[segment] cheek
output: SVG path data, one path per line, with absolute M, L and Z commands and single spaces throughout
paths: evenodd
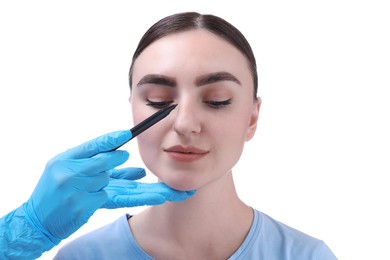
M 150 128 L 149 130 L 144 132 L 137 137 L 138 148 L 139 154 L 146 167 L 152 172 L 154 173 L 157 169 L 155 168 L 155 164 L 159 155 L 160 148 L 160 144 L 158 142 L 159 139 L 151 133 Z
M 219 134 L 223 140 L 220 140 L 225 143 L 224 145 L 225 149 L 230 149 L 230 152 L 225 150 L 225 153 L 229 153 L 237 159 L 241 156 L 242 151 L 247 140 L 250 122 L 250 112 L 243 112 L 241 113 L 237 113 L 230 122 L 229 124 L 225 124 L 221 129 Z
M 209 129 L 210 135 L 213 145 L 215 145 L 214 149 L 217 149 L 219 157 L 218 160 L 222 161 L 229 161 L 230 166 L 236 163 L 240 157 L 246 140 L 247 132 L 247 123 L 248 119 L 244 117 L 242 113 L 241 114 L 233 115 L 227 121 L 227 118 L 221 120 L 214 124 L 212 128 Z
M 131 105 L 133 120 L 134 125 L 138 124 L 152 114 L 153 113 L 148 111 L 150 110 L 143 108 L 145 107 L 141 107 L 141 104 L 138 104 L 137 100 L 133 100 Z
M 221 127 L 220 134 L 215 136 L 215 140 L 218 140 L 217 146 L 220 154 L 222 158 L 219 158 L 223 161 L 225 160 L 234 164 L 237 162 L 241 155 L 245 142 L 246 135 L 245 134 L 245 129 L 241 127 L 237 121 L 237 125 L 232 124 Z
M 158 125 L 154 125 L 146 131 L 142 132 L 141 134 L 136 137 L 138 146 L 138 150 L 140 155 L 142 159 L 145 163 L 147 165 L 151 162 L 156 155 L 156 152 L 158 147 L 157 140 L 159 140 L 158 133 L 154 128 L 158 127 Z M 138 124 L 144 120 L 151 115 L 154 111 L 150 111 L 144 107 L 137 105 L 137 101 L 133 100 L 132 104 L 133 118 L 133 124 L 134 126 Z
M 245 142 L 246 137 L 249 124 L 250 117 L 247 115 L 250 114 L 241 110 L 237 112 L 232 110 L 230 114 L 227 118 L 222 117 L 219 119 L 215 119 L 214 122 L 216 122 L 213 127 L 216 138 L 220 138 L 224 139 L 232 145 L 238 145 Z

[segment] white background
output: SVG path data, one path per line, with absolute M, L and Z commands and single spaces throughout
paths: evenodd
M 389 245 L 390 221 L 389 204 L 390 192 L 388 176 L 390 171 L 390 95 L 388 90 L 390 86 L 390 9 L 386 1 L 367 0 L 291 1 L 240 1 L 143 1 L 94 1 L 0 1 L 0 98 L 1 132 L 0 215 L 4 215 L 27 200 L 49 159 L 62 151 L 104 133 L 132 127 L 131 111 L 127 100 L 129 95 L 127 76 L 132 54 L 138 41 L 147 28 L 163 16 L 180 11 L 196 11 L 219 15 L 234 24 L 247 36 L 257 57 L 259 78 L 259 94 L 263 100 L 258 131 L 254 140 L 248 143 L 242 159 L 234 171 L 238 192 L 245 202 L 287 224 L 325 241 L 340 259 L 390 259 Z M 126 212 L 135 213 L 142 208 L 114 210 L 98 210 L 88 223 L 66 241 L 114 220 Z M 136 141 L 124 146 L 132 154 L 125 166 L 143 166 L 137 154 Z M 59 246 L 44 255 L 40 259 L 52 259 Z

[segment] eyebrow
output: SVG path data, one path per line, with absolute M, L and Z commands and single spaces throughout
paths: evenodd
M 241 82 L 234 76 L 230 73 L 222 71 L 223 72 L 216 72 L 207 74 L 197 77 L 195 81 L 195 85 L 199 87 L 202 86 L 222 81 L 231 81 L 236 83 L 241 86 Z M 139 87 L 146 84 L 153 84 L 165 86 L 170 87 L 176 87 L 177 85 L 176 81 L 174 78 L 163 75 L 157 74 L 148 74 L 141 78 L 141 79 L 137 84 L 138 88 Z
M 171 87 L 176 87 L 176 82 L 174 78 L 173 78 L 158 74 L 148 74 L 141 78 L 141 79 L 137 84 L 137 86 L 141 86 L 147 84 L 154 84 L 166 86 Z
M 196 84 L 196 86 L 201 86 L 210 84 L 221 81 L 232 81 L 240 85 L 241 85 L 241 82 L 234 76 L 230 73 L 222 71 L 223 72 L 217 72 L 204 75 L 201 76 L 197 78 L 195 82 Z

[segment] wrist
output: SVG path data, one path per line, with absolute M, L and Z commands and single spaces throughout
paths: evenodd
M 33 225 L 30 221 L 22 205 L 2 218 L 0 222 L 0 236 L 1 240 L 0 249 L 0 258 L 4 257 L 6 259 L 12 258 L 13 259 L 38 259 L 44 252 L 49 250 L 58 244 L 61 241 L 53 241 Z
M 19 215 L 24 218 L 29 225 L 31 226 L 31 230 L 34 230 L 37 236 L 45 237 L 48 241 L 54 245 L 51 247 L 58 245 L 61 241 L 63 239 L 60 239 L 51 235 L 48 230 L 45 229 L 39 221 L 35 214 L 35 210 L 28 208 L 32 206 L 27 203 L 22 204 L 22 206 L 17 210 L 20 210 Z

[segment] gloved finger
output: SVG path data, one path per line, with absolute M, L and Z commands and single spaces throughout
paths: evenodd
M 162 195 L 157 193 L 147 193 L 143 194 L 135 194 L 130 196 L 128 195 L 117 195 L 113 197 L 109 197 L 106 203 L 104 204 L 103 204 L 102 208 L 112 209 L 128 207 L 145 206 L 147 205 L 150 206 L 162 204 L 167 201 L 166 200 L 165 196 Z
M 109 194 L 122 195 L 132 195 L 153 193 L 157 193 L 163 195 L 167 200 L 172 201 L 179 201 L 184 200 L 191 196 L 195 194 L 195 190 L 187 191 L 181 191 L 173 189 L 165 184 L 161 182 L 155 183 L 144 183 L 140 182 L 121 179 L 110 179 L 109 183 L 105 189 Z
M 159 182 L 161 183 L 142 183 L 137 187 L 140 191 L 144 190 L 146 191 L 150 191 L 154 193 L 158 192 L 159 194 L 164 195 L 167 201 L 178 202 L 188 199 L 188 198 L 196 193 L 196 191 L 195 190 L 185 191 L 181 191 L 173 189 L 168 186 L 164 183 Z
M 94 174 L 101 172 L 110 170 L 126 162 L 129 157 L 129 153 L 126 151 L 118 150 L 108 153 L 102 153 L 86 159 L 82 159 L 74 160 L 75 159 L 68 160 L 64 160 L 63 163 L 65 165 L 69 168 L 74 170 L 76 172 L 87 175 Z
M 135 204 L 150 205 L 155 205 L 155 203 L 160 203 L 155 201 L 156 199 L 147 202 L 148 195 L 152 194 L 153 198 L 158 194 L 163 197 L 163 201 L 172 201 L 177 202 L 182 201 L 187 199 L 191 196 L 195 194 L 195 191 L 181 191 L 175 190 L 169 187 L 163 183 L 141 183 L 133 181 L 118 179 L 110 179 L 109 183 L 104 189 L 107 193 L 109 198 L 108 201 L 112 201 L 114 204 L 117 199 L 121 198 L 121 201 L 126 201 L 125 196 L 129 202 L 133 198 L 139 198 L 139 195 L 144 195 L 140 197 L 146 200 L 137 202 Z M 131 203 L 127 204 L 131 206 Z
M 143 168 L 133 167 L 128 167 L 130 168 L 114 169 L 110 171 L 110 174 L 111 172 L 110 177 L 114 179 L 122 179 L 133 180 L 137 180 L 146 176 L 146 173 L 144 169 Z
M 182 201 L 195 194 L 195 190 L 187 191 L 181 191 L 173 189 L 168 186 L 164 183 L 161 182 L 157 183 L 149 183 L 133 182 L 133 186 L 135 184 L 137 185 L 134 187 L 128 187 L 127 191 L 129 195 L 132 194 L 154 193 L 158 193 L 164 196 L 166 200 L 171 201 L 177 202 Z
M 125 143 L 131 139 L 132 133 L 128 130 L 120 130 L 122 131 L 117 131 L 106 134 L 86 142 L 80 145 L 70 149 L 57 156 L 60 158 L 79 159 L 84 158 L 88 158 L 100 153 L 110 151 Z

